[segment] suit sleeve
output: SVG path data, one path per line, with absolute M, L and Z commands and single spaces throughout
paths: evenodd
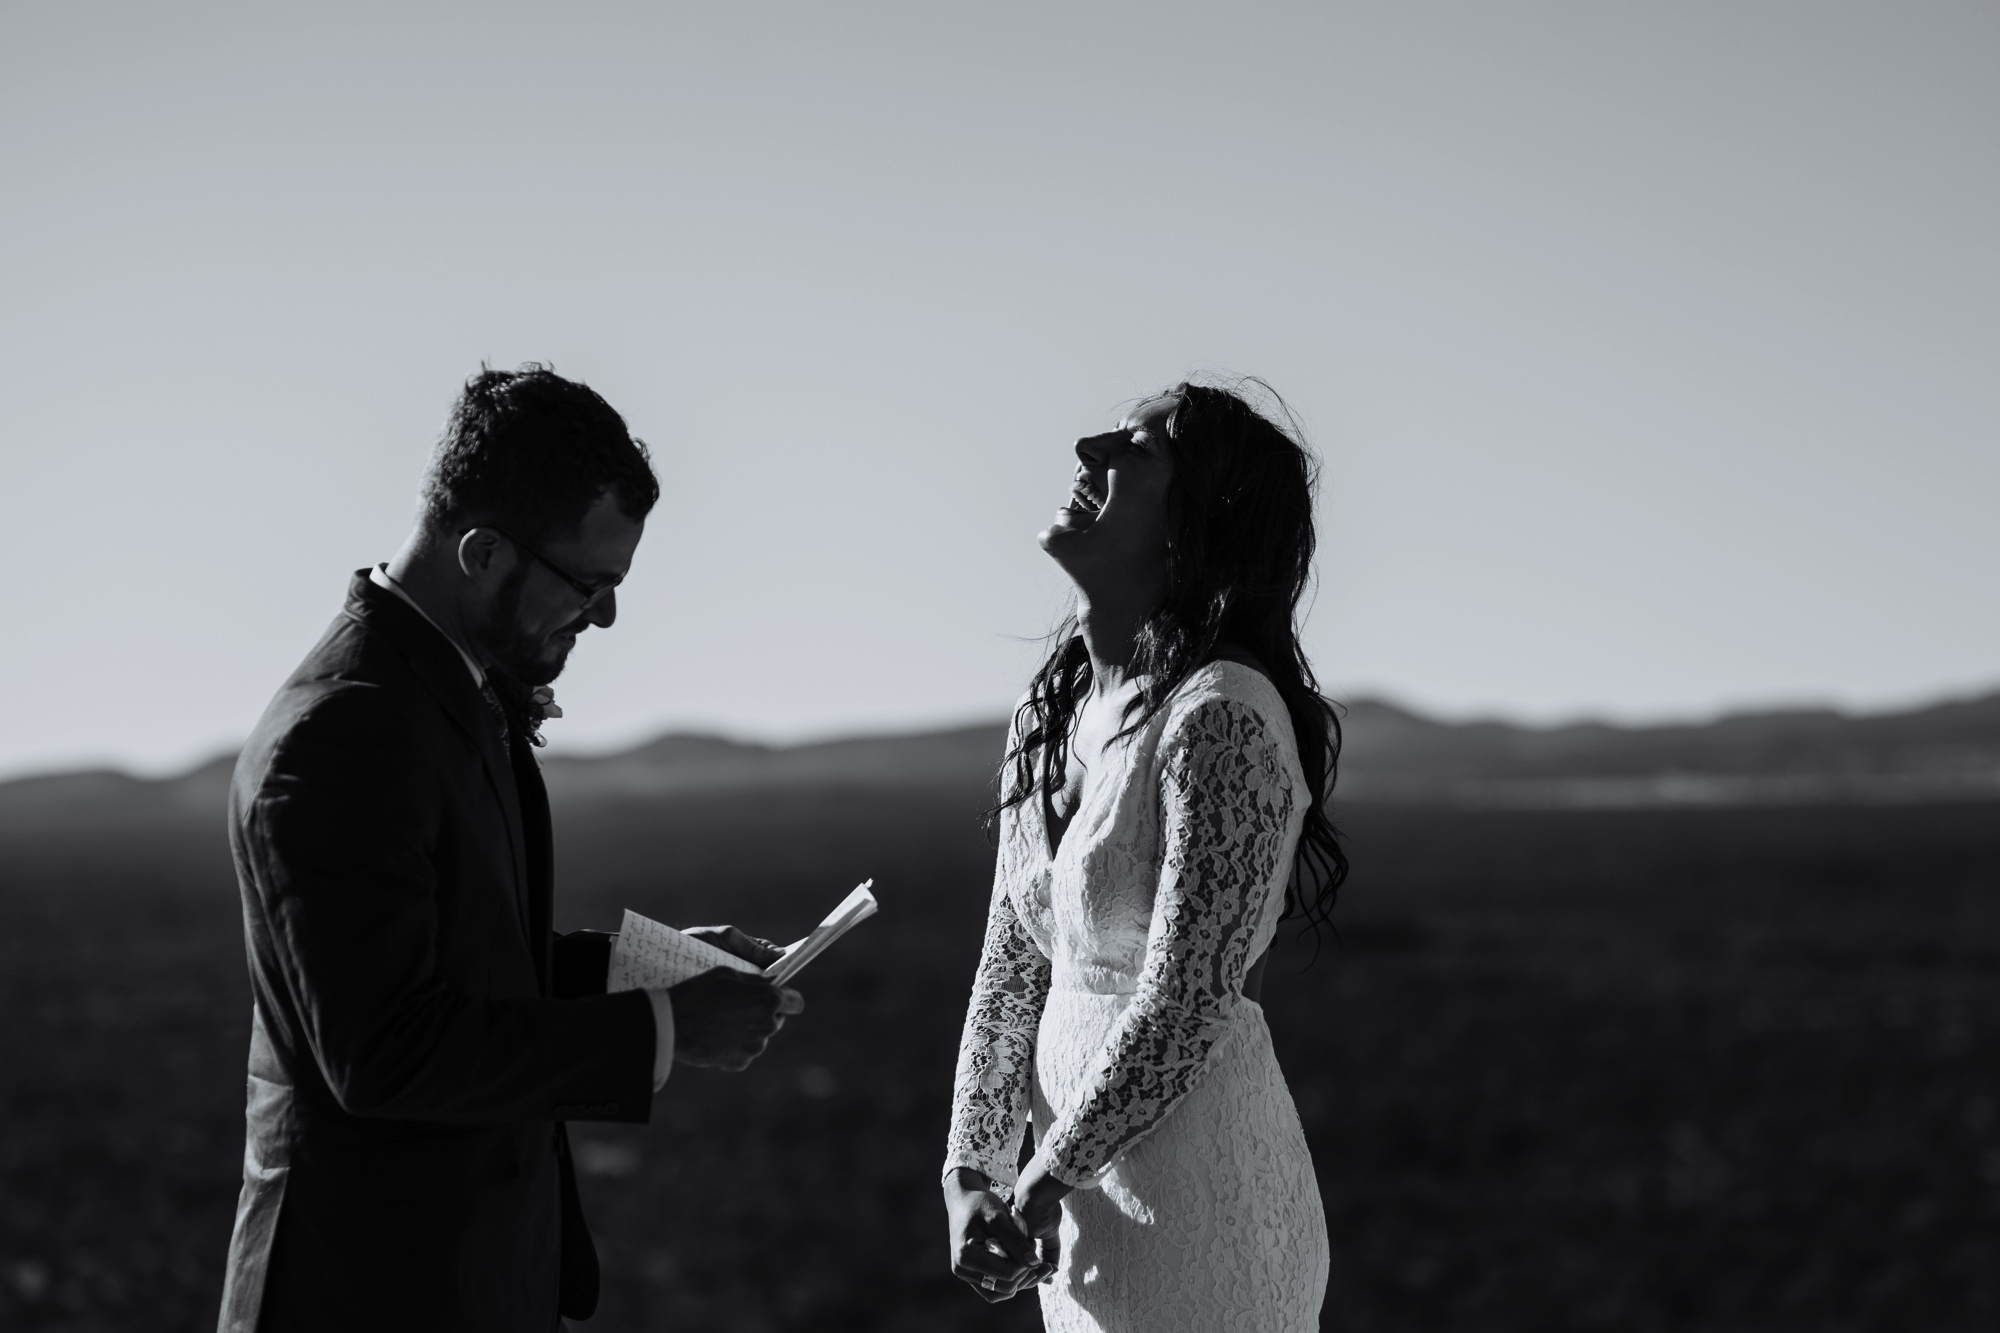
M 339 1105 L 356 1115 L 469 1124 L 569 1118 L 645 1121 L 650 1111 L 655 1037 L 652 1007 L 640 991 L 604 996 L 599 968 L 595 994 L 576 998 L 496 997 L 464 993 L 437 976 L 437 877 L 430 854 L 444 813 L 424 731 L 377 687 L 343 683 L 315 702 L 279 743 L 238 817 L 244 848 L 266 910 L 271 961 L 300 1018 L 303 1039 Z
M 557 998 L 572 998 L 605 994 L 614 934 L 591 930 L 581 930 L 565 934 L 557 933 L 553 939 L 553 992 Z

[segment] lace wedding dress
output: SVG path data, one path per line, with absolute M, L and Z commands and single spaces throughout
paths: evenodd
M 1272 942 L 1308 799 L 1286 707 L 1265 676 L 1230 661 L 1203 667 L 1115 758 L 1120 768 L 1094 784 L 1054 851 L 1038 798 L 1004 812 L 989 920 L 958 1059 L 946 1172 L 970 1166 L 1011 1190 L 1029 1110 L 1050 1172 L 1078 1189 L 1063 1200 L 1060 1271 L 1039 1290 L 1048 1333 L 1103 1330 L 1107 1333 L 1281 1333 L 1316 1329 L 1329 1266 L 1324 1218 L 1304 1134 L 1275 1059 L 1261 1006 L 1241 996 L 1246 972 Z

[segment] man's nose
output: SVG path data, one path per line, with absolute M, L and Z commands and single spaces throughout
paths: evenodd
M 601 628 L 608 628 L 615 622 L 617 615 L 617 590 L 613 588 L 605 591 L 601 599 L 588 608 L 586 615 L 589 624 Z

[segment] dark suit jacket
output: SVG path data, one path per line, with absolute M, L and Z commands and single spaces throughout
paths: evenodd
M 655 1020 L 642 991 L 603 995 L 608 936 L 554 936 L 549 805 L 531 749 L 517 731 L 511 753 L 458 651 L 418 613 L 360 573 L 331 628 L 269 705 L 236 766 L 229 814 L 254 1002 L 249 1064 L 245 1175 L 230 1253 L 220 1326 L 225 1333 L 283 1330 L 492 1330 L 550 1333 L 560 1313 L 585 1318 L 596 1305 L 597 1260 L 579 1208 L 562 1120 L 647 1120 L 650 1109 Z

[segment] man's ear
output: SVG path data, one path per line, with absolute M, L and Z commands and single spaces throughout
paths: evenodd
M 502 557 L 502 543 L 499 534 L 491 528 L 473 527 L 460 536 L 457 548 L 457 558 L 460 569 L 470 579 L 481 581 L 495 569 Z

